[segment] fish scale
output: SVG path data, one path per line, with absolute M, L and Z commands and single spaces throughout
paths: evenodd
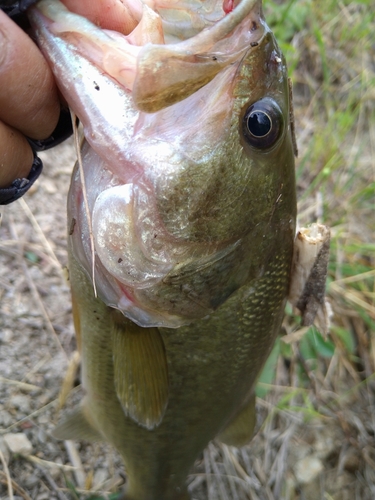
M 234 294 L 224 305 L 208 318 L 178 329 L 159 328 L 167 355 L 169 383 L 168 405 L 160 426 L 151 431 L 140 427 L 130 419 L 125 419 L 114 388 L 113 353 L 110 338 L 110 317 L 113 312 L 92 295 L 87 297 L 89 282 L 81 269 L 71 268 L 72 287 L 77 294 L 82 287 L 90 307 L 82 306 L 81 320 L 82 328 L 82 364 L 87 367 L 83 372 L 83 385 L 88 393 L 85 398 L 90 401 L 90 412 L 98 417 L 93 426 L 102 430 L 102 437 L 113 444 L 123 456 L 128 474 L 137 478 L 136 490 L 128 498 L 141 499 L 178 499 L 174 478 L 180 489 L 193 461 L 204 446 L 219 433 L 250 397 L 255 379 L 272 346 L 274 338 L 280 328 L 289 280 L 289 265 L 284 252 L 275 259 L 262 277 Z M 92 328 L 92 310 L 93 304 L 101 316 L 96 329 Z M 227 419 L 219 422 L 216 417 L 217 413 L 227 413 Z M 92 394 L 89 387 L 100 388 L 103 392 Z M 191 394 L 195 394 L 192 408 Z M 155 463 L 164 470 L 155 469 Z M 106 342 L 102 343 L 104 330 Z M 91 328 L 85 328 L 86 321 Z M 109 405 L 111 412 L 106 412 Z M 176 443 L 183 443 L 183 448 Z
M 254 385 L 280 329 L 290 282 L 295 230 L 296 207 L 293 142 L 286 63 L 263 17 L 260 0 L 242 0 L 229 14 L 220 1 L 210 2 L 207 12 L 188 2 L 162 3 L 143 9 L 149 32 L 142 33 L 142 19 L 134 32 L 124 34 L 105 32 L 82 17 L 68 12 L 58 0 L 42 0 L 30 14 L 36 37 L 56 77 L 61 92 L 83 124 L 86 139 L 81 152 L 89 216 L 83 202 L 82 172 L 75 166 L 68 201 L 69 236 L 68 247 L 74 321 L 82 360 L 82 384 L 86 393 L 80 406 L 57 426 L 54 434 L 61 439 L 105 440 L 115 446 L 124 459 L 127 475 L 126 500 L 181 500 L 187 498 L 186 477 L 197 456 L 213 438 L 238 447 L 250 441 L 255 423 Z M 174 40 L 182 19 L 178 7 L 186 14 L 180 42 Z M 143 5 L 134 0 L 136 12 L 132 22 L 138 20 Z M 142 37 L 161 41 L 137 46 Z M 90 238 L 91 228 L 94 242 L 94 255 Z M 99 296 L 94 293 L 93 280 Z

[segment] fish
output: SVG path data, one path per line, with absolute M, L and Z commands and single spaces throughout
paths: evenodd
M 90 11 L 85 18 L 83 1 L 74 13 L 57 0 L 41 0 L 29 13 L 35 37 L 53 71 L 61 93 L 83 126 L 84 140 L 72 177 L 68 201 L 68 248 L 73 317 L 81 359 L 81 377 L 85 395 L 80 406 L 58 424 L 54 434 L 61 439 L 104 440 L 114 445 L 124 460 L 127 476 L 125 496 L 127 500 L 187 500 L 186 478 L 196 458 L 213 438 L 237 447 L 250 442 L 256 422 L 254 386 L 281 326 L 290 284 L 296 224 L 295 151 L 290 89 L 285 60 L 264 18 L 261 0 L 159 0 L 111 2 L 120 9 L 113 18 Z M 64 1 L 71 10 L 75 2 Z

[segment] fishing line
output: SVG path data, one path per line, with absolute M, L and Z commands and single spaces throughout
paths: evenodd
M 75 148 L 76 150 L 78 165 L 79 166 L 80 178 L 82 186 L 82 190 L 86 215 L 88 223 L 90 242 L 91 251 L 92 255 L 92 279 L 94 294 L 95 298 L 97 298 L 97 293 L 95 279 L 95 247 L 92 229 L 92 223 L 87 197 L 86 186 L 81 154 L 81 145 L 79 139 L 78 129 L 77 124 L 77 115 L 70 109 L 73 131 Z

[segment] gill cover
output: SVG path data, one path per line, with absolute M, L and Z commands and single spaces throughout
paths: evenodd
M 95 282 L 99 297 L 108 305 L 119 310 L 140 326 L 176 328 L 211 314 L 244 284 L 262 274 L 262 253 L 273 253 L 265 242 L 271 224 L 277 224 L 279 216 L 275 208 L 280 200 L 286 161 L 277 158 L 290 158 L 291 145 L 285 62 L 263 18 L 260 0 L 243 0 L 229 13 L 221 0 L 208 3 L 205 9 L 193 5 L 182 20 L 179 3 L 168 5 L 155 3 L 154 8 L 139 3 L 133 14 L 135 29 L 124 34 L 101 29 L 86 19 L 69 11 L 57 0 L 43 0 L 32 10 L 31 17 L 41 46 L 54 71 L 62 93 L 83 124 L 86 141 L 81 151 L 90 218 L 85 208 L 82 181 L 78 169 L 73 173 L 68 212 L 74 229 L 70 236 L 74 255 Z M 90 243 L 91 230 L 94 241 L 94 255 Z

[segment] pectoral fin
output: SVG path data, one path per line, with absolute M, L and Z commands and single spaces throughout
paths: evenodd
M 241 411 L 217 437 L 218 440 L 227 445 L 239 447 L 243 446 L 249 443 L 253 436 L 256 421 L 255 402 L 255 394 Z
M 124 317 L 118 315 L 113 328 L 113 351 L 115 386 L 117 396 L 126 415 L 148 429 L 152 429 L 161 423 L 168 401 L 168 371 L 167 362 L 163 340 L 157 328 L 142 328 Z
M 53 432 L 53 436 L 58 439 L 67 440 L 85 440 L 93 442 L 103 440 L 101 435 L 89 422 L 84 412 L 84 408 L 80 406 L 61 421 L 56 427 Z

